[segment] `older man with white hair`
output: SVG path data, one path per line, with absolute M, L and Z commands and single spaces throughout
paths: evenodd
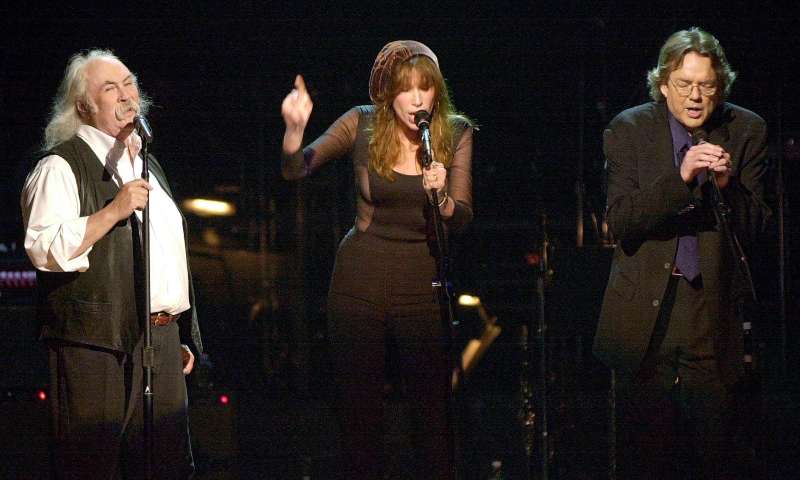
M 150 203 L 150 315 L 155 353 L 153 373 L 154 408 L 154 473 L 156 478 L 189 478 L 194 470 L 188 430 L 185 376 L 193 369 L 194 353 L 181 339 L 193 344 L 195 352 L 202 350 L 188 265 L 184 220 L 174 202 L 161 165 L 149 158 L 150 182 L 142 180 L 141 140 L 134 130 L 134 116 L 145 111 L 150 101 L 139 92 L 136 76 L 109 50 L 92 50 L 72 56 L 54 102 L 52 115 L 45 131 L 44 154 L 29 174 L 21 195 L 26 250 L 38 272 L 40 332 L 49 350 L 52 417 L 52 467 L 55 478 L 141 478 L 144 464 L 142 347 L 144 326 L 140 320 L 144 299 L 140 234 L 142 209 Z

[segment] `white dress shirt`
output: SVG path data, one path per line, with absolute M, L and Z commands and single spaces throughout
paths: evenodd
M 71 258 L 81 244 L 86 230 L 88 217 L 80 217 L 80 203 L 76 179 L 69 164 L 61 156 L 52 155 L 42 158 L 27 178 L 21 196 L 21 203 L 25 232 L 24 247 L 36 269 L 51 272 L 83 272 L 90 268 L 88 256 L 92 246 L 76 258 Z M 152 173 L 148 181 L 153 188 L 149 193 L 150 272 L 151 312 L 179 313 L 190 308 L 187 262 L 182 219 L 177 207 Z M 88 144 L 118 186 L 142 177 L 142 160 L 138 153 L 142 142 L 136 133 L 132 134 L 127 145 L 88 125 L 81 125 L 76 135 Z M 136 210 L 135 214 L 141 220 L 143 212 Z

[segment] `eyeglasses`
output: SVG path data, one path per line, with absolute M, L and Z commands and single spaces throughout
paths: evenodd
M 698 83 L 693 83 L 682 80 L 670 80 L 670 81 L 675 88 L 679 95 L 685 97 L 689 96 L 694 88 L 697 87 L 702 95 L 707 97 L 712 96 L 717 92 L 717 86 L 714 82 Z

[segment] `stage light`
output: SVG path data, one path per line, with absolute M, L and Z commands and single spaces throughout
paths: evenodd
M 465 307 L 476 307 L 481 304 L 479 297 L 468 294 L 461 294 L 458 298 L 458 304 Z
M 185 210 L 196 215 L 205 217 L 212 216 L 232 216 L 236 214 L 236 209 L 233 203 L 225 201 L 200 198 L 186 199 L 182 204 Z
M 496 324 L 497 317 L 488 312 L 478 296 L 467 294 L 461 294 L 458 298 L 458 302 L 459 306 L 476 310 L 483 324 L 483 332 L 479 338 L 470 339 L 461 354 L 461 372 L 464 377 L 468 376 L 487 351 L 489 347 L 499 335 L 502 330 L 500 326 Z M 452 384 L 453 388 L 458 388 L 460 379 L 456 374 L 452 379 Z
M 223 405 L 228 405 L 230 401 L 230 397 L 229 396 L 225 394 L 221 394 L 219 397 L 219 403 Z
M 43 390 L 38 390 L 36 394 L 36 398 L 41 401 L 46 401 L 47 399 L 47 393 Z

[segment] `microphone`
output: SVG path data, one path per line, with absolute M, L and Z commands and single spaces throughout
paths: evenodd
M 694 145 L 699 145 L 707 142 L 707 132 L 702 128 L 697 128 L 693 130 L 692 135 L 692 140 Z
M 707 143 L 707 132 L 702 127 L 693 130 L 691 136 L 693 145 L 699 145 Z M 715 191 L 719 193 L 719 190 L 714 172 L 707 168 L 706 175 L 711 181 Z
M 707 143 L 707 132 L 702 128 L 697 128 L 691 132 L 692 142 L 693 145 L 699 145 Z M 717 191 L 719 190 L 716 184 L 716 177 L 713 171 L 707 168 L 706 175 L 710 180 L 714 186 L 715 190 Z
M 432 153 L 430 133 L 430 113 L 424 110 L 420 110 L 415 113 L 414 118 L 415 123 L 420 131 L 423 148 L 423 167 L 429 168 L 432 161 Z
M 140 115 L 136 115 L 134 118 L 134 124 L 138 134 L 140 135 L 145 143 L 151 143 L 153 138 L 153 133 L 151 128 L 148 122 L 144 116 Z

